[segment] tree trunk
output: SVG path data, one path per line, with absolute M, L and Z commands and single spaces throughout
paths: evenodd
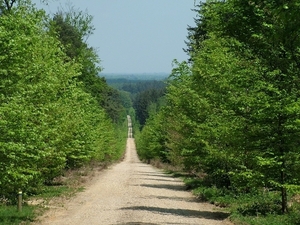
M 279 150 L 281 158 L 280 178 L 281 188 L 281 209 L 283 214 L 285 214 L 287 211 L 287 191 L 284 185 L 285 185 L 286 180 L 285 179 L 285 172 L 286 168 L 285 157 L 285 151 L 283 135 L 283 123 L 284 119 L 282 115 L 280 115 L 279 118 L 278 128 L 279 140 Z
M 282 213 L 284 214 L 286 213 L 288 209 L 287 208 L 287 191 L 285 187 L 284 186 L 285 178 L 285 174 L 283 170 L 281 172 L 281 195 Z

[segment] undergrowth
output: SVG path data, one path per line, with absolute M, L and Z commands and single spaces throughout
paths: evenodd
M 275 191 L 251 193 L 237 195 L 233 192 L 225 188 L 209 187 L 203 186 L 199 180 L 189 178 L 185 178 L 184 181 L 189 186 L 191 182 L 200 186 L 195 185 L 192 189 L 194 194 L 201 200 L 207 201 L 220 207 L 224 207 L 231 212 L 231 216 L 230 217 L 232 221 L 239 225 L 270 225 L 268 224 L 277 225 L 300 225 L 300 204 L 295 202 L 293 203 L 293 207 L 289 207 L 289 213 L 282 215 L 281 212 L 281 208 L 280 193 Z
M 230 220 L 237 225 L 300 225 L 300 202 L 292 200 L 292 196 L 290 196 L 289 211 L 286 215 L 281 213 L 281 204 L 280 193 L 275 191 L 268 191 L 262 190 L 254 193 L 238 194 L 233 191 L 226 188 L 218 188 L 208 184 L 205 180 L 186 173 L 170 171 L 171 170 L 167 169 L 168 173 L 181 178 L 186 185 L 187 189 L 191 190 L 196 197 L 201 201 L 209 202 L 217 206 L 221 207 L 230 212 Z
M 29 205 L 23 206 L 21 213 L 20 211 L 19 213 L 16 206 L 12 206 L 0 205 L 0 224 L 11 225 L 17 225 L 21 223 L 22 221 L 22 224 L 28 224 L 33 221 L 36 215 L 35 212 L 36 207 L 32 206 L 27 206 Z

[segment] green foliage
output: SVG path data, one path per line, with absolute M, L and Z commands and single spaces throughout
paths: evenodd
M 168 83 L 165 106 L 159 115 L 151 119 L 148 126 L 148 120 L 141 134 L 145 131 L 144 146 L 159 146 L 159 152 L 168 152 L 167 157 L 172 164 L 183 166 L 187 172 L 194 174 L 203 173 L 210 189 L 203 189 L 203 195 L 209 198 L 219 194 L 218 189 L 231 191 L 237 196 L 257 194 L 263 189 L 272 190 L 272 193 L 280 193 L 280 197 L 275 200 L 269 195 L 258 196 L 257 201 L 247 200 L 249 204 L 242 205 L 237 211 L 245 215 L 252 215 L 255 211 L 263 215 L 270 213 L 278 214 L 280 208 L 283 214 L 288 211 L 288 195 L 299 191 L 300 179 L 298 171 L 299 167 L 299 88 L 298 82 L 300 73 L 299 60 L 300 54 L 299 23 L 297 11 L 300 5 L 294 1 L 286 3 L 271 1 L 247 1 L 239 0 L 217 1 L 212 0 L 200 5 L 196 11 L 200 14 L 194 28 L 188 27 L 189 35 L 188 50 L 192 64 L 176 62 Z M 151 148 L 144 148 L 144 155 L 149 155 L 153 158 L 158 157 L 158 153 Z M 164 127 L 155 126 L 152 121 L 163 121 Z M 160 138 L 145 138 L 154 134 L 159 134 Z
M 124 119 L 120 124 L 115 125 L 115 131 L 113 136 L 111 136 L 111 139 L 112 143 L 110 144 L 114 144 L 113 146 L 109 146 L 114 152 L 115 153 L 110 155 L 112 155 L 111 160 L 117 160 L 121 159 L 124 154 L 126 147 L 127 140 L 128 134 L 128 122 L 125 116 Z
M 0 71 L 1 77 L 1 103 L 0 107 L 1 123 L 0 154 L 2 159 L 1 164 L 1 190 L 2 194 L 11 192 L 14 193 L 20 188 L 24 190 L 30 187 L 37 187 L 44 181 L 44 175 L 46 179 L 50 176 L 56 176 L 64 167 L 64 160 L 65 153 L 56 149 L 56 145 L 59 132 L 59 125 L 55 114 L 61 110 L 61 105 L 57 103 L 61 94 L 63 89 L 67 87 L 68 80 L 77 75 L 77 65 L 72 63 L 64 63 L 65 54 L 59 49 L 59 43 L 42 29 L 44 16 L 43 12 L 28 8 L 20 7 L 10 14 L 2 16 L 0 21 L 1 49 L 2 66 Z
M 285 215 L 279 215 L 269 214 L 265 216 L 259 216 L 261 217 L 255 216 L 242 216 L 239 214 L 234 214 L 231 216 L 231 220 L 236 223 L 238 224 L 253 225 L 263 225 L 267 224 L 278 225 L 299 225 L 299 211 L 295 212 L 291 212 Z
M 212 203 L 214 203 L 215 199 L 223 195 L 220 190 L 215 187 L 200 187 L 202 188 L 198 188 L 192 192 L 198 196 L 201 200 L 208 201 Z
M 26 221 L 26 223 L 32 222 L 35 216 L 36 216 L 34 212 L 35 208 L 36 207 L 28 206 L 23 206 L 22 208 L 22 212 L 18 212 L 15 206 L 0 206 L 0 224 L 13 225 L 19 225 L 22 221 L 23 225 Z
M 280 214 L 281 210 L 281 206 L 280 197 L 279 193 L 271 193 L 267 192 L 269 193 L 265 193 L 253 195 L 245 195 L 239 196 L 234 205 L 233 208 L 236 207 L 235 210 L 238 213 L 244 216 L 255 216 L 271 214 Z
M 154 118 L 150 118 L 147 122 L 141 133 L 137 135 L 136 140 L 137 150 L 139 155 L 141 159 L 149 161 L 149 160 L 153 159 L 158 158 L 163 161 L 168 162 L 167 153 L 164 148 L 164 143 L 165 141 L 163 133 L 164 122 L 161 120 L 162 116 L 161 114 L 157 115 L 154 120 Z
M 118 88 L 119 92 L 115 94 L 118 95 L 119 103 L 126 109 L 126 113 L 132 115 L 132 119 L 137 119 L 138 123 L 142 126 L 144 126 L 146 121 L 152 114 L 156 114 L 159 110 L 165 103 L 163 97 L 165 93 L 165 88 L 166 84 L 162 81 L 152 80 L 142 80 L 138 79 L 128 80 L 126 75 L 124 75 L 123 78 L 109 79 L 109 84 L 114 87 Z M 135 111 L 134 115 L 130 114 L 131 109 L 132 107 Z M 148 77 L 140 77 L 149 79 L 150 75 Z
M 80 71 L 80 75 L 76 77 L 78 81 L 82 83 L 82 87 L 84 91 L 89 93 L 92 97 L 96 99 L 98 105 L 105 109 L 106 112 L 114 122 L 119 122 L 124 116 L 124 109 L 122 106 L 119 94 L 116 90 L 108 86 L 105 79 L 98 75 L 103 69 L 99 66 L 100 60 L 95 50 L 86 43 L 88 36 L 92 34 L 94 29 L 92 23 L 92 16 L 91 16 L 81 11 L 76 12 L 72 7 L 67 13 L 59 12 L 54 15 L 51 25 L 51 29 L 58 38 L 64 47 L 64 50 L 69 58 L 81 64 Z
M 209 184 L 205 178 L 189 177 L 184 176 L 184 181 L 188 188 L 192 190 L 193 192 L 199 199 L 207 201 L 220 207 L 227 207 L 227 210 L 231 212 L 230 220 L 231 220 L 236 224 L 251 224 L 255 225 L 270 224 L 299 224 L 299 203 L 294 202 L 292 207 L 290 209 L 288 214 L 284 215 L 281 214 L 281 201 L 280 192 L 274 192 L 266 190 L 262 190 L 255 193 L 243 194 L 238 194 L 225 188 L 218 188 Z
M 138 80 L 124 80 L 124 82 L 122 86 L 118 88 L 121 90 L 126 91 L 134 95 L 135 94 L 141 93 L 149 90 L 153 90 L 160 91 L 164 89 L 166 85 L 165 84 L 163 81 L 149 80 L 142 80 L 144 81 Z
M 128 110 L 133 106 L 132 99 L 131 101 L 130 93 L 125 91 L 120 91 L 120 96 L 123 107 L 127 109 Z
M 52 199 L 50 198 L 61 196 L 63 194 L 69 193 L 74 191 L 73 188 L 63 185 L 57 185 L 59 186 L 52 185 L 51 186 L 47 186 L 43 187 L 43 188 L 40 193 L 38 193 L 37 197 L 42 197 L 44 199 Z
M 51 183 L 53 179 L 62 173 L 65 168 L 74 168 L 79 167 L 93 160 L 104 161 L 116 160 L 120 155 L 120 150 L 116 150 L 115 128 L 104 109 L 100 106 L 97 98 L 87 91 L 88 86 L 84 87 L 77 77 L 83 72 L 82 68 L 88 64 L 91 68 L 96 68 L 93 56 L 88 56 L 83 60 L 72 59 L 67 55 L 52 28 L 48 26 L 49 20 L 44 11 L 38 11 L 25 1 L 23 3 L 19 2 L 18 7 L 11 9 L 8 13 L 1 15 L 0 26 L 0 58 L 1 62 L 0 77 L 0 133 L 0 187 L 0 195 L 6 198 L 13 199 L 19 189 L 28 194 L 39 193 L 45 183 Z M 101 85 L 92 87 L 101 91 L 103 81 L 101 79 Z
M 163 89 L 159 90 L 153 89 L 148 89 L 148 90 L 141 92 L 137 94 L 133 103 L 133 107 L 135 108 L 136 116 L 140 124 L 143 126 L 149 117 L 151 113 L 155 113 L 158 111 L 157 107 L 161 107 L 157 104 L 159 104 L 159 98 L 163 96 L 164 95 L 164 91 Z
M 205 9 L 206 9 L 205 5 L 210 3 L 200 2 L 196 9 L 192 10 L 197 13 L 196 18 L 194 18 L 195 25 L 194 27 L 190 26 L 189 25 L 187 29 L 188 31 L 188 36 L 187 34 L 188 41 L 185 42 L 187 46 L 187 47 L 184 51 L 189 54 L 191 58 L 188 60 L 192 61 L 193 60 L 191 56 L 193 55 L 193 53 L 197 51 L 197 49 L 201 48 L 201 45 L 204 40 L 208 38 L 207 23 L 206 24 L 207 19 L 204 15 L 205 13 Z

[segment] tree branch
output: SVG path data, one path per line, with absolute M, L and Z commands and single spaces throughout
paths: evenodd
M 18 0 L 4 0 L 7 10 L 10 11 L 13 6 L 13 4 Z

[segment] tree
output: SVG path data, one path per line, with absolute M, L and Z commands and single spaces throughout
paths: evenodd
M 221 35 L 232 37 L 240 41 L 247 49 L 243 53 L 245 58 L 259 58 L 260 75 L 258 78 L 257 83 L 251 91 L 253 94 L 256 93 L 256 101 L 251 108 L 252 114 L 250 119 L 252 127 L 260 127 L 263 133 L 257 129 L 253 135 L 256 139 L 257 147 L 264 152 L 263 156 L 258 159 L 264 171 L 270 186 L 281 189 L 282 203 L 282 212 L 287 212 L 287 190 L 300 183 L 297 174 L 290 174 L 294 171 L 293 158 L 298 158 L 298 148 L 299 144 L 297 136 L 299 132 L 297 126 L 299 103 L 298 99 L 299 93 L 299 88 L 297 80 L 299 79 L 299 29 L 298 11 L 300 6 L 297 1 L 289 1 L 288 3 L 272 1 L 271 2 L 259 1 L 252 1 L 248 2 L 237 0 L 231 0 L 220 11 L 220 19 L 217 24 L 218 29 Z
M 1 7 L 0 7 L 2 12 L 5 11 L 10 11 L 15 3 L 18 1 L 16 0 L 3 0 L 1 3 Z
M 118 121 L 120 118 L 124 109 L 121 104 L 119 97 L 115 90 L 108 86 L 104 78 L 98 77 L 102 69 L 99 65 L 100 60 L 94 48 L 88 46 L 86 42 L 87 38 L 93 33 L 94 29 L 92 22 L 92 16 L 81 11 L 77 11 L 72 8 L 67 13 L 59 12 L 53 16 L 53 29 L 58 35 L 59 39 L 64 46 L 66 54 L 72 59 L 77 61 L 82 65 L 81 70 L 81 74 L 76 78 L 83 84 L 82 88 L 96 99 L 99 105 L 104 108 L 113 121 Z
M 164 92 L 164 90 L 148 89 L 148 90 L 138 93 L 134 101 L 133 105 L 136 111 L 136 114 L 137 118 L 142 126 L 144 125 L 147 119 L 150 115 L 149 112 L 149 108 L 153 103 L 157 103 L 159 98 L 163 96 Z
M 0 154 L 1 158 L 0 171 L 1 194 L 5 196 L 9 193 L 16 193 L 17 189 L 32 191 L 39 187 L 46 180 L 50 179 L 59 174 L 65 166 L 65 152 L 56 146 L 63 134 L 59 132 L 65 118 L 58 118 L 63 107 L 58 102 L 64 91 L 68 86 L 70 80 L 77 75 L 78 65 L 71 62 L 65 63 L 65 56 L 58 41 L 54 38 L 48 35 L 47 30 L 44 26 L 45 16 L 44 11 L 37 11 L 28 4 L 14 9 L 8 14 L 2 15 L 0 22 L 1 32 L 1 68 L 0 72 L 1 80 L 1 88 L 0 113 L 1 121 Z
M 192 58 L 192 54 L 196 52 L 200 47 L 201 49 L 201 44 L 204 40 L 208 38 L 207 34 L 208 32 L 206 28 L 206 20 L 210 19 L 209 18 L 205 18 L 206 14 L 204 13 L 206 4 L 210 4 L 212 3 L 200 2 L 193 11 L 197 13 L 196 18 L 194 18 L 195 25 L 194 27 L 190 26 L 189 25 L 187 29 L 188 33 L 187 38 L 189 40 L 185 41 L 187 48 L 183 50 L 190 55 L 190 59 L 189 59 L 191 62 Z
M 0 195 L 12 199 L 19 188 L 28 193 L 37 193 L 44 183 L 51 183 L 54 178 L 62 173 L 65 168 L 79 167 L 92 160 L 103 161 L 111 160 L 118 156 L 115 146 L 115 133 L 111 121 L 92 95 L 85 92 L 76 78 L 80 75 L 82 66 L 79 61 L 71 60 L 63 50 L 63 46 L 51 29 L 46 25 L 49 21 L 44 11 L 37 10 L 29 4 L 12 8 L 10 12 L 1 16 L 0 25 L 0 57 L 1 61 L 0 76 L 0 128 L 1 132 L 0 139 Z
M 144 160 L 148 162 L 153 159 L 158 159 L 164 162 L 169 162 L 167 153 L 165 150 L 165 141 L 164 128 L 163 113 L 162 111 L 154 117 L 154 115 L 149 118 L 146 123 L 142 131 L 138 137 L 136 138 L 137 142 L 137 147 L 139 156 Z
M 298 135 L 300 131 L 298 126 L 299 116 L 299 42 L 299 21 L 296 16 L 300 6 L 297 1 L 285 2 L 228 0 L 229 1 L 206 1 L 198 11 L 200 15 L 195 28 L 188 28 L 189 33 L 188 52 L 191 57 L 190 66 L 184 62 L 178 65 L 173 71 L 167 91 L 167 104 L 164 110 L 166 125 L 166 142 L 165 146 L 169 159 L 174 163 L 182 165 L 189 171 L 204 172 L 214 185 L 229 188 L 238 193 L 258 192 L 263 188 L 281 192 L 281 209 L 283 213 L 287 212 L 287 194 L 299 189 L 300 181 L 299 176 L 296 171 L 299 166 L 299 144 Z

